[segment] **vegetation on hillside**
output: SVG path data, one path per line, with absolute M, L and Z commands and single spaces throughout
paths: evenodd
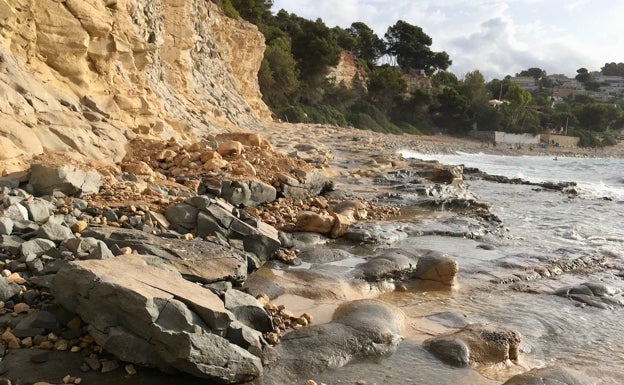
M 263 98 L 277 118 L 291 122 L 327 123 L 385 132 L 431 133 L 440 132 L 456 135 L 465 135 L 471 130 L 496 130 L 520 133 L 538 133 L 548 130 L 565 130 L 581 137 L 581 145 L 592 146 L 614 143 L 618 130 L 624 129 L 623 97 L 610 104 L 600 104 L 585 96 L 577 96 L 555 104 L 550 96 L 557 83 L 540 68 L 529 68 L 515 75 L 533 77 L 537 88 L 532 93 L 512 82 L 510 76 L 487 82 L 477 69 L 460 79 L 446 69 L 452 64 L 448 53 L 431 51 L 433 40 L 419 27 L 400 20 L 388 28 L 382 39 L 364 22 L 354 22 L 349 28 L 327 27 L 321 19 L 312 21 L 282 10 L 272 14 L 272 0 L 216 0 L 231 18 L 241 17 L 257 25 L 266 38 L 266 51 L 258 76 Z M 329 70 L 338 64 L 343 50 L 352 54 L 363 74 L 359 83 L 348 87 L 328 79 Z M 589 90 L 601 88 L 586 68 L 579 68 L 576 78 Z M 606 63 L 601 70 L 604 75 L 624 76 L 624 63 Z M 407 79 L 427 77 L 432 87 L 409 87 Z M 492 99 L 501 99 L 503 103 L 494 107 L 488 102 Z

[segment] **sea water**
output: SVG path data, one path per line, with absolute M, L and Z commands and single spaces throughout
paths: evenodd
M 521 179 L 532 182 L 576 182 L 577 195 L 545 189 L 535 185 L 505 184 L 470 178 L 465 182 L 479 200 L 490 204 L 493 212 L 501 219 L 509 234 L 505 239 L 493 240 L 496 247 L 490 254 L 476 247 L 474 240 L 425 237 L 412 241 L 419 246 L 447 252 L 458 260 L 461 269 L 460 280 L 484 280 L 483 272 L 504 270 L 508 266 L 530 266 L 555 260 L 602 256 L 611 261 L 606 267 L 571 273 L 527 284 L 534 292 L 513 290 L 504 285 L 473 284 L 445 301 L 442 311 L 456 310 L 481 321 L 511 328 L 523 334 L 523 350 L 531 368 L 556 365 L 575 369 L 592 377 L 600 384 L 624 384 L 624 307 L 609 309 L 586 307 L 565 298 L 554 296 L 549 290 L 594 280 L 624 291 L 624 272 L 618 268 L 624 258 L 624 160 L 608 158 L 557 158 L 538 156 L 507 156 L 459 153 L 451 155 L 418 154 L 405 151 L 403 157 L 438 161 L 442 163 L 476 168 L 489 174 Z M 405 295 L 397 302 L 406 312 L 416 314 L 421 305 L 410 305 L 410 295 Z

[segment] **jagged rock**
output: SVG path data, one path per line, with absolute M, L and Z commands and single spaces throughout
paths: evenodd
M 274 187 L 260 181 L 254 180 L 249 181 L 222 181 L 221 185 L 220 196 L 232 205 L 257 206 L 265 203 L 274 201 L 277 195 L 277 191 Z
M 446 255 L 437 252 L 431 251 L 419 257 L 416 268 L 412 276 L 419 279 L 433 281 L 443 283 L 441 284 L 452 286 L 456 284 L 456 279 L 458 271 L 458 263 L 454 260 Z
M 31 167 L 31 173 L 29 181 L 33 188 L 36 195 L 52 195 L 54 191 L 59 191 L 66 195 L 97 193 L 102 185 L 100 174 L 95 171 L 85 171 L 70 165 L 59 166 L 54 166 L 42 164 L 33 164 Z
M 62 241 L 68 239 L 74 238 L 74 235 L 70 228 L 63 224 L 54 221 L 50 220 L 44 224 L 40 226 L 37 232 L 38 237 L 55 241 Z
M 334 225 L 335 218 L 327 214 L 323 215 L 310 211 L 302 211 L 298 214 L 295 229 L 301 232 L 314 232 L 323 234 L 328 233 L 331 231 Z
M 29 217 L 28 219 L 38 223 L 43 223 L 47 221 L 50 216 L 50 211 L 54 209 L 54 206 L 49 202 L 43 199 L 39 198 L 35 198 L 31 201 L 24 202 L 24 205 L 28 211 Z
M 22 204 L 15 202 L 4 208 L 3 212 L 5 217 L 12 219 L 13 221 L 24 220 L 28 220 L 28 212 L 26 208 Z
M 101 228 L 89 228 L 82 233 L 84 237 L 92 237 L 105 242 L 110 249 L 115 245 L 120 248 L 128 247 L 140 254 L 159 256 L 158 264 L 171 266 L 177 270 L 186 277 L 194 281 L 206 283 L 224 280 L 239 282 L 244 280 L 247 275 L 247 265 L 245 256 L 235 249 L 200 239 L 189 241 L 178 239 L 167 239 L 155 236 L 138 230 L 107 227 Z
M 225 309 L 223 302 L 211 291 L 164 270 L 149 265 L 137 255 L 127 255 L 116 259 L 83 261 L 70 263 L 59 271 L 52 284 L 52 292 L 58 302 L 69 310 L 77 313 L 89 326 L 90 333 L 98 343 L 121 360 L 164 369 L 175 369 L 222 383 L 234 383 L 252 380 L 262 374 L 263 369 L 259 358 L 220 336 L 234 322 L 234 315 Z
M 16 283 L 8 281 L 8 279 L 4 277 L 0 277 L 0 301 L 4 302 L 8 300 L 20 292 L 20 287 Z
M 225 308 L 229 310 L 235 315 L 237 320 L 243 324 L 253 329 L 260 331 L 264 333 L 273 331 L 273 325 L 271 317 L 269 315 L 258 300 L 250 295 L 234 289 L 230 289 L 225 292 L 224 299 Z
M 425 341 L 425 347 L 439 359 L 452 366 L 462 367 L 476 365 L 494 365 L 509 360 L 518 361 L 519 347 L 521 335 L 517 332 L 505 328 L 501 328 L 485 325 L 473 324 L 453 333 L 441 335 Z
M 3 217 L 0 217 L 0 235 L 9 235 L 12 233 L 14 224 L 13 220 L 10 218 L 5 216 L 1 216 Z
M 263 261 L 268 260 L 281 245 L 279 240 L 278 231 L 273 227 L 263 222 L 245 216 L 230 204 L 220 200 L 204 197 L 191 197 L 184 202 L 200 210 L 197 219 L 197 230 L 198 236 L 202 238 L 212 234 L 217 233 L 226 238 L 242 239 L 244 250 L 254 253 Z
M 51 240 L 42 238 L 35 238 L 28 241 L 22 242 L 20 251 L 23 256 L 26 257 L 33 255 L 39 257 L 47 253 L 52 249 L 56 248 L 55 242 Z
M 111 251 L 103 241 L 97 241 L 96 245 L 86 258 L 87 259 L 98 259 L 100 260 L 114 257 L 113 253 Z
M 165 213 L 165 217 L 172 225 L 180 227 L 183 229 L 190 230 L 194 228 L 197 224 L 197 219 L 198 209 L 190 205 L 185 203 L 181 203 L 173 206 L 168 207 Z
M 298 173 L 299 180 L 294 178 L 282 175 L 280 179 L 280 191 L 283 196 L 287 198 L 298 199 L 305 199 L 305 198 L 319 195 L 322 191 L 331 191 L 333 188 L 333 183 L 326 177 L 315 171 L 308 172 L 301 170 L 294 170 Z
M 570 286 L 561 288 L 554 291 L 554 294 L 562 297 L 566 297 L 573 300 L 587 305 L 604 309 L 609 309 L 615 306 L 624 306 L 624 299 L 621 289 L 603 284 L 599 282 L 586 282 L 576 286 Z
M 26 242 L 21 237 L 14 235 L 1 235 L 1 241 L 0 248 L 13 255 L 17 255 L 19 253 L 23 243 Z
M 566 368 L 550 367 L 534 369 L 527 372 L 514 376 L 507 381 L 502 385 L 593 385 L 595 382 L 578 373 Z
M 264 376 L 265 385 L 273 385 L 291 383 L 301 383 L 313 375 L 329 368 L 335 368 L 343 366 L 355 359 L 380 356 L 392 353 L 396 350 L 401 339 L 400 330 L 403 320 L 398 311 L 388 305 L 376 300 L 361 300 L 347 303 L 338 308 L 335 313 L 333 322 L 327 324 L 315 325 L 290 332 L 283 337 L 276 349 L 281 357 L 279 363 Z

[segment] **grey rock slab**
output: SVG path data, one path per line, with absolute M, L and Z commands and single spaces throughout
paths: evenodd
M 4 277 L 0 277 L 0 301 L 6 302 L 8 300 L 20 292 L 20 286 L 15 283 L 9 281 Z
M 0 240 L 1 241 L 0 248 L 14 255 L 19 254 L 23 243 L 26 242 L 21 237 L 14 235 L 6 235 L 2 234 Z
M 173 267 L 188 279 L 199 282 L 207 283 L 225 280 L 236 282 L 244 281 L 247 275 L 247 265 L 245 256 L 237 250 L 212 242 L 200 239 L 189 241 L 178 239 L 166 239 L 137 230 L 108 227 L 92 227 L 81 233 L 85 237 L 92 237 L 103 241 L 111 249 L 115 244 L 119 247 L 129 247 L 139 254 L 158 256 L 159 263 Z
M 35 238 L 28 241 L 22 243 L 20 250 L 21 254 L 26 257 L 33 255 L 39 257 L 48 253 L 52 249 L 56 248 L 56 244 L 52 240 L 41 238 Z
M 85 171 L 70 165 L 56 166 L 41 164 L 32 164 L 29 182 L 33 187 L 35 195 L 39 196 L 44 195 L 51 195 L 56 191 L 60 192 L 66 195 L 97 193 L 102 185 L 102 181 L 99 173 L 95 171 Z
M 281 184 L 280 189 L 284 197 L 296 199 L 304 199 L 310 197 L 319 195 L 322 191 L 330 191 L 334 188 L 332 182 L 326 177 L 315 171 L 310 172 L 306 172 L 302 170 L 299 170 L 299 180 L 292 178 L 283 178 L 280 180 Z
M 50 211 L 54 209 L 54 206 L 49 202 L 43 199 L 39 198 L 35 198 L 31 201 L 27 201 L 23 203 L 26 208 L 28 212 L 28 218 L 33 221 L 39 223 L 43 223 L 47 221 L 50 216 Z
M 165 213 L 165 217 L 171 224 L 188 230 L 192 229 L 196 226 L 197 222 L 197 218 L 198 210 L 197 208 L 186 203 L 181 203 L 176 205 L 168 207 Z
M 75 237 L 70 228 L 63 224 L 56 223 L 50 219 L 48 222 L 40 226 L 37 232 L 37 236 L 41 238 L 47 239 L 58 242 L 68 239 L 76 238 Z
M 89 331 L 99 345 L 122 360 L 138 364 L 158 367 L 164 370 L 176 369 L 189 374 L 221 383 L 235 383 L 249 381 L 261 375 L 263 370 L 260 359 L 221 336 L 234 321 L 234 315 L 226 309 L 221 299 L 209 290 L 183 279 L 177 275 L 149 265 L 139 255 L 127 255 L 113 259 L 72 262 L 58 272 L 52 286 L 52 293 L 62 306 L 78 314 L 89 326 Z
M 253 206 L 257 206 L 265 203 L 272 202 L 277 198 L 277 192 L 276 188 L 263 182 L 255 180 L 249 181 L 250 195 L 250 200 L 249 205 Z
M 26 208 L 22 204 L 15 202 L 4 208 L 3 212 L 4 216 L 11 219 L 15 221 L 22 220 L 28 220 L 28 212 Z
M 251 191 L 248 184 L 243 181 L 223 181 L 221 189 L 221 197 L 231 204 L 237 206 L 241 204 L 245 205 L 249 205 L 249 202 L 251 202 Z
M 249 327 L 262 332 L 268 332 L 273 331 L 273 324 L 271 318 L 258 300 L 252 296 L 235 289 L 230 289 L 225 292 L 224 299 L 224 303 L 226 308 L 234 313 L 238 321 Z

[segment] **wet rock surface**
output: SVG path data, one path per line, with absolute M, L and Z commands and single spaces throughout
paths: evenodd
M 397 311 L 378 301 L 367 300 L 348 303 L 337 309 L 333 322 L 321 325 L 312 326 L 289 333 L 282 340 L 277 349 L 281 357 L 279 363 L 268 372 L 260 383 L 265 384 L 279 384 L 303 382 L 307 378 L 326 369 L 344 366 L 354 359 L 370 356 L 381 356 L 393 353 L 397 348 L 401 340 L 400 331 L 402 321 Z
M 490 366 L 509 360 L 516 361 L 519 357 L 519 347 L 521 340 L 520 334 L 512 330 L 484 325 L 475 324 L 467 326 L 460 330 L 451 334 L 439 336 L 429 340 L 425 344 L 426 348 L 441 360 L 453 366 L 459 367 L 485 365 Z
M 534 369 L 525 373 L 515 376 L 508 380 L 502 385 L 564 385 L 587 385 L 594 384 L 594 382 L 580 374 L 566 368 L 552 367 L 546 368 Z

